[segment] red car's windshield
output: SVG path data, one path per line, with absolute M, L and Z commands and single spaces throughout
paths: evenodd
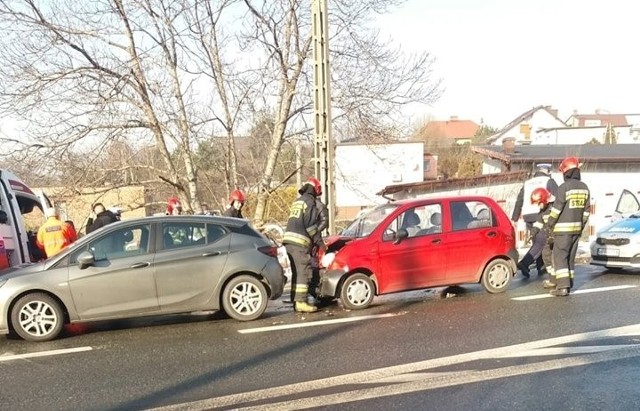
M 356 238 L 366 237 L 390 214 L 399 206 L 396 204 L 392 203 L 378 206 L 364 213 L 350 223 L 348 227 L 344 229 L 341 233 L 342 236 Z

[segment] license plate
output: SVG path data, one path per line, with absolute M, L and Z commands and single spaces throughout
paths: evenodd
M 599 248 L 597 251 L 598 255 L 605 256 L 619 256 L 619 250 L 615 249 L 613 249 Z

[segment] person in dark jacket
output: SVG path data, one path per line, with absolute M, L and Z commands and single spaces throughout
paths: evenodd
M 96 203 L 93 207 L 93 215 L 89 218 L 87 222 L 86 233 L 88 234 L 98 229 L 114 222 L 118 221 L 118 217 L 111 211 L 106 209 L 102 203 Z
M 229 200 L 229 205 L 227 209 L 223 212 L 223 216 L 239 218 L 244 218 L 242 214 L 242 209 L 246 201 L 246 197 L 244 193 L 240 190 L 236 189 L 231 194 Z
M 553 235 L 553 249 L 552 256 L 554 281 L 546 280 L 543 284 L 545 288 L 552 288 L 550 294 L 556 296 L 568 296 L 573 283 L 575 271 L 575 259 L 580 237 L 590 215 L 590 191 L 588 187 L 581 179 L 579 160 L 575 157 L 566 157 L 558 168 L 563 173 L 564 183 L 559 186 L 557 195 L 550 212 L 548 220 L 543 229 L 547 235 Z
M 521 216 L 525 223 L 528 234 L 532 241 L 534 239 L 532 227 L 538 217 L 539 211 L 538 206 L 529 202 L 532 192 L 539 188 L 544 188 L 555 198 L 558 186 L 555 180 L 551 176 L 551 164 L 544 163 L 536 164 L 536 170 L 531 178 L 525 181 L 521 189 L 518 194 L 512 216 L 512 220 L 515 224 Z M 538 275 L 542 275 L 546 273 L 546 269 L 542 257 L 538 257 L 535 261 Z
M 292 276 L 292 297 L 295 312 L 317 312 L 317 306 L 308 303 L 309 291 L 309 285 L 313 274 L 311 261 L 314 245 L 326 251 L 326 245 L 319 234 L 318 227 L 321 221 L 321 216 L 315 199 L 320 196 L 322 192 L 321 183 L 314 177 L 310 177 L 298 191 L 300 195 L 291 205 L 289 217 L 283 239 L 283 243 L 291 260 Z
M 553 201 L 553 196 L 544 188 L 539 187 L 534 190 L 530 197 L 530 202 L 539 208 L 538 218 L 531 229 L 532 241 L 532 246 L 523 257 L 517 265 L 523 276 L 529 279 L 530 275 L 529 266 L 539 258 L 542 258 L 544 267 L 546 272 L 552 272 L 552 267 L 551 246 L 547 234 L 542 229 L 548 219 Z M 538 268 L 538 276 L 542 276 L 542 272 Z

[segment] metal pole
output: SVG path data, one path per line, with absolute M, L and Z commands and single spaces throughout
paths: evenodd
M 314 99 L 314 168 L 316 177 L 320 179 L 323 186 L 323 201 L 327 206 L 329 213 L 329 219 L 328 230 L 331 234 L 335 233 L 335 200 L 333 170 L 333 144 L 331 132 L 331 104 L 328 32 L 328 23 L 327 0 L 313 0 L 312 6 L 313 24 L 312 29 L 313 51 Z

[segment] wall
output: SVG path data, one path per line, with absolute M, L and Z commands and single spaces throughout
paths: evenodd
M 556 127 L 562 127 L 566 126 L 563 122 L 555 117 L 545 109 L 539 109 L 532 114 L 530 118 L 526 119 L 505 132 L 500 138 L 493 142 L 493 145 L 502 145 L 502 140 L 506 138 L 513 137 L 516 139 L 516 144 L 529 144 L 532 142 L 537 140 L 537 134 L 540 129 L 548 129 Z M 528 139 L 522 132 L 521 126 L 525 124 L 529 125 L 530 129 L 530 135 Z
M 601 143 L 604 143 L 606 130 L 606 126 L 600 127 L 584 127 L 578 128 L 574 127 L 550 129 L 539 132 L 536 136 L 536 138 L 531 144 L 549 145 L 552 144 L 585 144 L 590 142 L 594 139 Z M 621 126 L 614 129 L 617 135 L 617 143 L 622 144 L 635 144 L 640 143 L 640 134 L 636 131 L 631 135 L 631 126 Z
M 423 143 L 419 142 L 411 143 L 376 144 L 367 145 L 353 144 L 335 145 L 335 184 L 336 206 L 340 217 L 347 219 L 354 217 L 361 208 L 387 202 L 387 200 L 375 194 L 388 185 L 421 182 L 424 178 L 423 166 L 424 156 Z

